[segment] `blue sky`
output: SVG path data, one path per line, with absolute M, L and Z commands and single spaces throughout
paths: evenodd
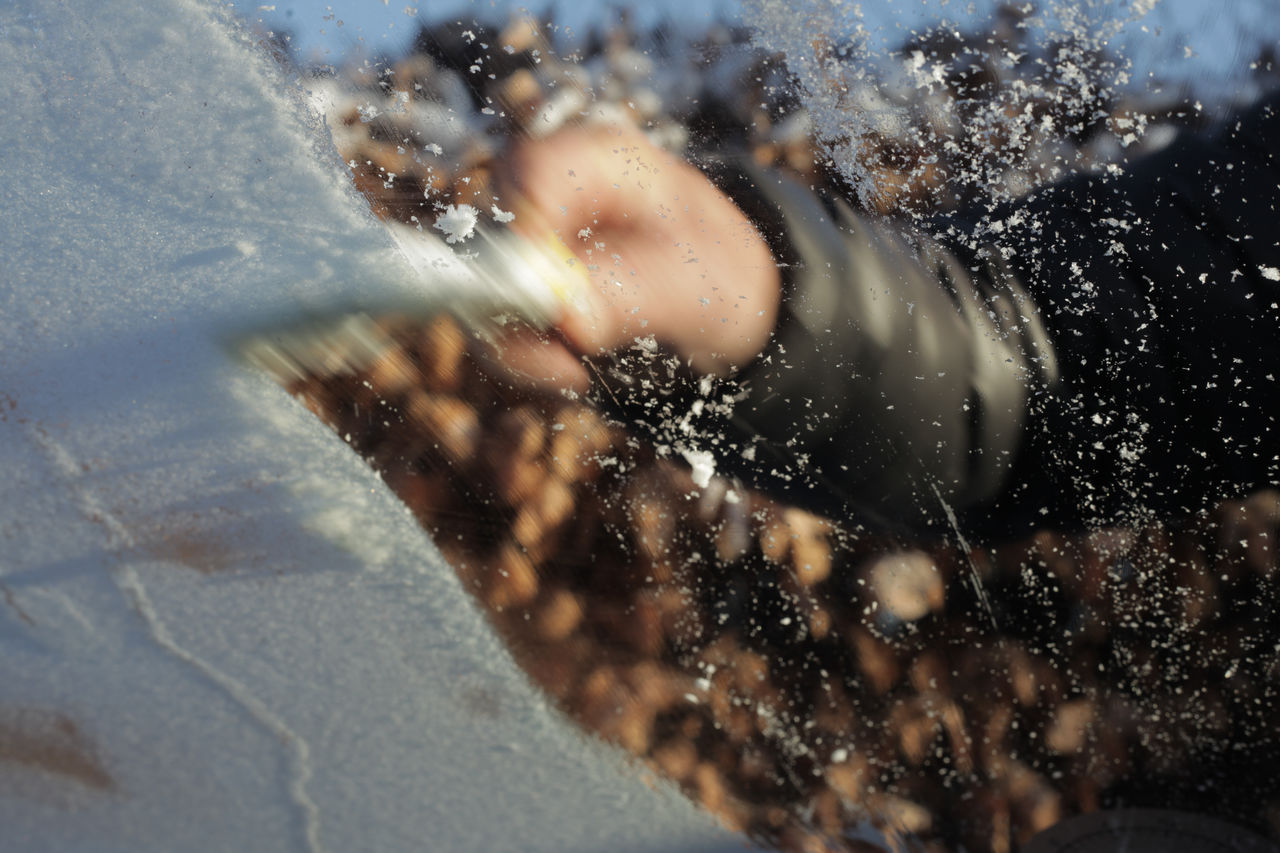
M 436 20 L 452 17 L 504 18 L 512 9 L 528 8 L 540 13 L 552 7 L 557 22 L 572 29 L 580 30 L 607 17 L 618 4 L 572 0 L 416 0 L 249 0 L 232 0 L 232 4 L 242 17 L 269 26 L 282 24 L 294 33 L 296 44 L 302 56 L 325 56 L 336 60 L 350 45 L 362 45 L 372 52 L 399 47 L 412 37 L 419 20 Z M 643 23 L 656 22 L 670 14 L 683 21 L 694 23 L 734 14 L 738 5 L 736 0 L 647 0 L 643 3 L 633 3 L 635 16 Z
M 398 51 L 415 32 L 418 21 L 454 17 L 502 18 L 513 9 L 528 7 L 540 13 L 553 7 L 558 23 L 579 31 L 611 14 L 610 9 L 629 4 L 640 23 L 653 23 L 668 15 L 692 28 L 712 18 L 738 18 L 740 0 L 653 0 L 627 4 L 570 0 L 300 0 L 230 0 L 242 17 L 266 27 L 284 25 L 293 33 L 300 56 L 334 63 L 353 45 L 370 53 Z M 1123 28 L 1117 47 L 1143 71 L 1155 68 L 1167 76 L 1192 80 L 1223 75 L 1227 69 L 1240 70 L 1255 53 L 1259 40 L 1280 44 L 1280 0 L 1236 0 L 1224 5 L 1201 0 L 1159 0 L 1148 14 Z M 883 34 L 889 43 L 898 43 L 897 33 L 943 16 L 958 17 L 968 7 L 984 16 L 998 0 L 861 0 L 862 17 L 870 30 Z M 1098 17 L 1125 17 L 1136 0 L 1056 0 L 1094 7 Z M 1041 0 L 1041 8 L 1052 4 Z

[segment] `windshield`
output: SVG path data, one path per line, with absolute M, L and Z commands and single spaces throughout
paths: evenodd
M 633 760 L 615 772 L 654 775 L 753 844 L 781 851 L 1018 851 L 1079 815 L 1149 807 L 1226 821 L 1211 832 L 1280 839 L 1280 637 L 1275 540 L 1280 528 L 1277 176 L 1280 23 L 1271 0 L 1242 0 L 1219 10 L 1196 0 L 1046 0 L 1040 3 L 749 1 L 543 5 L 235 1 L 226 21 L 272 60 L 272 75 L 317 141 L 312 153 L 380 247 L 366 257 L 337 239 L 300 238 L 297 312 L 265 308 L 231 345 L 237 370 L 265 371 L 341 439 L 367 480 L 323 475 L 287 500 L 334 504 L 307 516 L 362 583 L 374 583 L 385 550 L 335 495 L 395 495 L 431 558 L 442 556 L 509 656 L 560 716 Z M 64 716 L 39 717 L 43 740 L 30 747 L 31 709 L 8 718 L 0 704 L 0 765 L 48 765 L 50 750 L 88 787 L 124 790 Z M 200 672 L 290 750 L 290 790 L 312 850 L 323 820 L 307 792 L 312 749 L 256 697 L 202 662 Z M 250 557 L 168 538 L 160 549 L 140 533 L 111 552 L 201 565 L 202 597 Z M 467 716 L 479 727 L 501 717 L 501 687 L 459 670 Z M 136 580 L 122 569 L 112 576 L 159 645 L 188 665 Z M 239 243 L 185 254 L 171 269 L 267 262 Z M 127 173 L 142 188 L 178 181 L 176 161 Z M 346 281 L 333 301 L 306 302 L 305 281 Z M 76 498 L 94 525 L 123 511 Z M 0 583 L 13 619 L 32 628 L 21 598 Z M 473 755 L 478 779 L 504 766 L 497 755 Z M 388 652 L 410 660 L 437 652 L 406 645 Z M 43 459 L 62 460 L 55 442 L 37 436 Z

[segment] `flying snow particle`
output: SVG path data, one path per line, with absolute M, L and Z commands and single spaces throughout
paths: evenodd
M 502 223 L 509 223 L 515 219 L 515 215 L 513 212 L 501 210 L 497 205 L 491 205 L 491 213 L 495 221 Z
M 709 451 L 686 449 L 680 449 L 680 453 L 692 469 L 692 479 L 699 488 L 705 488 L 709 485 L 711 478 L 715 472 L 716 464 L 713 454 Z
M 470 205 L 465 204 L 459 205 L 448 205 L 443 213 L 438 216 L 434 227 L 446 235 L 446 242 L 452 244 L 464 241 L 473 235 L 478 219 L 478 211 Z
M 1280 281 L 1280 268 L 1275 267 L 1261 266 L 1259 268 L 1263 277 L 1269 280 L 1276 281 Z

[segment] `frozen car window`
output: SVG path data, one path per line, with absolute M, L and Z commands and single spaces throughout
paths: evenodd
M 385 227 L 431 298 L 380 297 L 266 324 L 241 349 L 348 444 L 405 507 L 483 610 L 522 672 L 564 716 L 670 781 L 729 827 L 775 850 L 1011 850 L 1077 814 L 1149 806 L 1220 818 L 1246 831 L 1278 836 L 1275 538 L 1280 522 L 1273 398 L 1277 283 L 1274 162 L 1277 28 L 1261 0 L 1212 17 L 1190 2 L 1060 3 L 1033 5 L 747 3 L 741 7 L 587 15 L 575 10 L 307 8 L 301 4 L 241 9 L 294 95 L 323 119 L 342 173 Z M 777 265 L 778 312 L 748 356 L 724 355 L 747 335 L 676 322 L 682 314 L 744 324 L 763 313 L 739 290 L 761 245 Z M 748 225 L 700 243 L 714 208 L 696 208 L 699 190 L 727 200 Z M 355 550 L 372 546 L 336 512 L 328 517 Z M 660 284 L 675 311 L 642 297 Z M 478 718 L 492 704 L 483 689 L 472 694 Z

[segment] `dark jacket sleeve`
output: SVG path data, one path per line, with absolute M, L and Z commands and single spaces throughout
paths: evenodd
M 1277 98 L 1272 98 L 1212 136 L 1184 138 L 1118 177 L 1074 179 L 990 214 L 980 227 L 939 229 L 938 236 L 901 236 L 893 227 L 858 216 L 840 201 L 823 203 L 787 178 L 747 167 L 727 188 L 752 215 L 784 265 L 785 307 L 774 337 L 760 358 L 736 374 L 738 393 L 715 442 L 721 465 L 770 492 L 847 520 L 926 532 L 958 524 L 961 530 L 997 535 L 1040 523 L 1070 526 L 1128 521 L 1194 510 L 1210 501 L 1278 481 L 1280 395 L 1275 392 L 1280 363 L 1280 250 Z
M 735 376 L 743 395 L 728 418 L 728 444 L 743 448 L 747 457 L 728 455 L 726 466 L 763 489 L 813 508 L 891 528 L 915 529 L 950 522 L 947 512 L 989 501 L 998 496 L 1025 430 L 1029 396 L 1057 381 L 1058 367 L 1045 330 L 1024 288 L 999 260 L 965 263 L 940 243 L 917 236 L 910 242 L 890 226 L 861 217 L 839 199 L 824 204 L 797 184 L 779 175 L 748 169 L 754 188 L 779 215 L 749 210 L 784 261 L 784 299 L 780 321 L 766 352 Z

